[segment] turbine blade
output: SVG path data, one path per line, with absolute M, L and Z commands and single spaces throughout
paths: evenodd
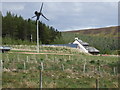
M 37 16 L 33 16 L 32 18 L 36 17 Z
M 48 17 L 47 19 L 42 13 L 42 15 L 45 19 L 49 21 Z
M 43 6 L 43 2 L 40 9 L 40 13 L 41 13 Z

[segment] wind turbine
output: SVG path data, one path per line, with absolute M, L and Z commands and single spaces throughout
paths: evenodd
M 43 2 L 42 4 L 39 12 L 37 11 L 34 12 L 35 16 L 31 17 L 33 18 L 38 17 L 36 18 L 37 26 L 37 51 L 39 54 L 39 31 L 38 27 L 39 23 L 38 25 L 40 17 L 41 16 L 45 18 L 45 19 L 49 21 L 49 19 L 48 19 L 43 15 L 42 11 L 43 7 Z

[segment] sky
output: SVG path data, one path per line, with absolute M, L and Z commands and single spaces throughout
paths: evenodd
M 52 26 L 60 31 L 78 30 L 83 29 L 97 28 L 113 26 L 117 26 L 118 24 L 118 2 L 44 2 L 42 13 L 47 17 L 50 21 L 45 20 L 43 17 L 40 17 L 40 21 L 41 21 L 46 24 L 50 26 Z M 7 11 L 9 11 L 15 14 L 20 15 L 25 19 L 32 18 L 30 17 L 34 16 L 34 12 L 37 10 L 38 12 L 41 6 L 41 2 L 2 2 L 2 12 L 3 16 L 5 16 Z M 34 18 L 33 20 L 35 20 Z

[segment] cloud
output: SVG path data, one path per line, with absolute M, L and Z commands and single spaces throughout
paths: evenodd
M 44 11 L 48 10 L 47 14 L 48 16 L 51 15 L 51 17 L 54 17 L 54 20 L 51 20 L 54 22 L 50 22 L 54 25 L 60 30 L 65 30 L 69 28 L 73 29 L 77 29 L 83 27 L 83 28 L 92 27 L 104 27 L 110 25 L 117 25 L 117 8 L 116 10 L 117 6 L 116 7 L 117 3 L 109 2 L 90 2 L 82 3 L 84 2 L 80 3 L 82 2 L 77 3 L 73 3 L 67 2 L 68 3 L 63 3 L 55 4 L 57 3 L 52 3 L 53 6 L 48 6 L 45 8 L 50 7 Z
M 120 0 L 0 0 L 3 2 L 118 2 Z
M 83 28 L 99 27 L 103 27 L 113 25 L 117 25 L 118 17 L 117 18 L 118 12 L 118 3 L 112 2 L 45 2 L 43 8 L 42 13 L 51 21 L 47 21 L 43 18 L 40 18 L 40 20 L 50 26 L 52 26 L 59 30 L 77 30 Z M 3 4 L 3 8 L 4 12 L 8 10 L 9 10 L 15 13 L 15 14 L 22 15 L 26 20 L 34 15 L 34 11 L 39 11 L 41 4 L 41 2 L 29 2 L 25 3 L 23 2 L 19 3 L 20 2 L 16 3 L 5 3 Z M 34 18 L 33 20 L 35 20 Z
M 10 11 L 22 11 L 24 9 L 25 5 L 26 4 L 14 3 L 2 3 L 3 10 Z
M 51 17 L 49 18 L 55 19 L 60 18 L 58 17 L 63 16 L 64 17 L 65 16 L 78 15 L 78 12 L 81 12 L 82 10 L 80 7 L 80 2 L 78 5 L 78 3 L 64 2 L 47 2 L 49 3 L 45 3 L 43 13 L 47 14 L 47 15 Z

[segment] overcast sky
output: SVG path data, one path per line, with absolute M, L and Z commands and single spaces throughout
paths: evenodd
M 42 16 L 40 19 L 40 20 L 50 26 L 52 26 L 60 31 L 73 30 L 85 29 L 92 28 L 106 27 L 111 26 L 117 26 L 118 24 L 118 3 L 116 2 L 44 2 L 43 11 L 42 11 L 45 16 L 49 19 L 50 19 L 50 21 L 46 21 Z M 10 11 L 15 14 L 20 15 L 26 19 L 30 18 L 30 17 L 34 16 L 34 11 L 39 11 L 41 4 L 41 2 L 9 2 L 5 2 L 3 3 L 2 4 L 2 14 L 5 15 L 7 11 Z M 33 20 L 35 20 L 34 18 Z

